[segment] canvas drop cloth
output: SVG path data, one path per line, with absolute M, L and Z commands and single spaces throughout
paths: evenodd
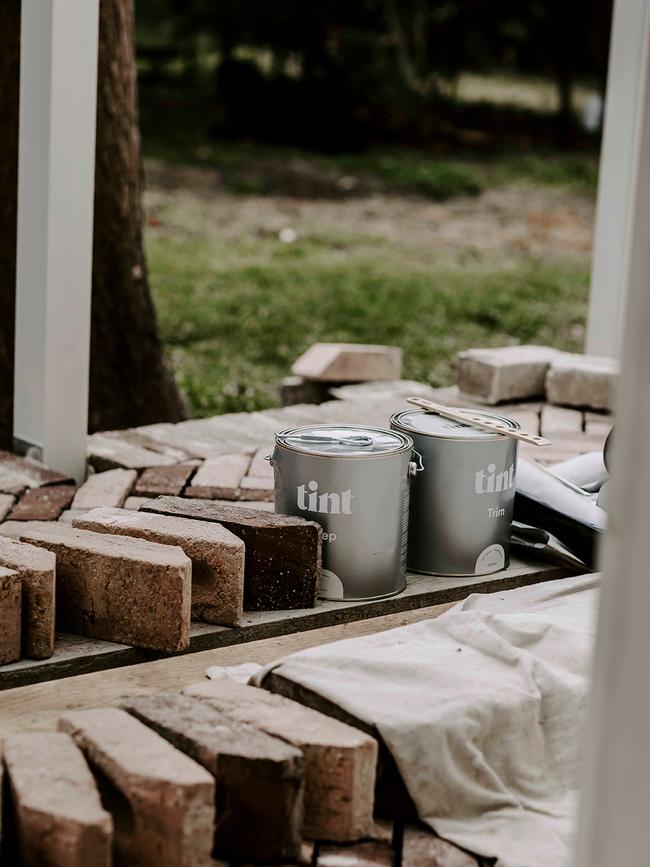
M 585 712 L 598 591 L 598 576 L 590 575 L 544 583 L 507 592 L 472 596 L 439 617 L 397 629 L 308 649 L 290 656 L 271 666 L 276 672 L 315 691 L 376 728 L 393 755 L 422 819 L 443 837 L 480 855 L 497 858 L 500 867 L 562 867 L 569 864 L 577 797 L 580 740 Z

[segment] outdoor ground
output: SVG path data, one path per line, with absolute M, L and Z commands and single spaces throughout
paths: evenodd
M 511 155 L 480 160 L 437 158 L 410 151 L 334 158 L 232 144 L 205 146 L 190 156 L 194 164 L 147 159 L 147 244 L 152 284 L 165 343 L 175 371 L 196 415 L 262 408 L 277 403 L 276 386 L 297 355 L 318 339 L 400 344 L 404 352 L 404 375 L 441 386 L 451 382 L 454 353 L 470 346 L 524 342 L 547 343 L 570 350 L 582 350 L 596 175 L 595 156 Z

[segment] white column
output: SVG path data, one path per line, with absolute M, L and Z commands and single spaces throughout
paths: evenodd
M 614 470 L 609 509 L 609 525 L 603 550 L 603 585 L 589 723 L 585 751 L 585 773 L 576 861 L 577 867 L 613 867 L 617 865 L 645 865 L 650 863 L 650 312 L 650 67 L 649 63 L 650 29 L 646 20 L 643 35 L 644 53 L 640 71 L 642 86 L 642 113 L 637 140 L 633 194 L 630 203 L 630 240 L 622 366 L 614 451 Z
M 18 449 L 36 445 L 47 464 L 80 480 L 84 476 L 89 367 L 92 240 L 99 0 L 22 0 L 20 80 L 15 375 L 14 396 L 14 437 Z
M 590 354 L 618 357 L 619 353 L 627 281 L 626 276 L 630 226 L 629 221 L 636 168 L 634 164 L 634 145 L 640 121 L 639 102 L 642 85 L 640 74 L 643 53 L 646 47 L 643 36 L 648 0 L 615 0 L 610 48 L 608 79 L 601 153 L 586 343 L 586 351 Z

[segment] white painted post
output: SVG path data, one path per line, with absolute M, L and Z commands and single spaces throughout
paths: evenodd
M 636 169 L 634 162 L 634 145 L 639 127 L 642 55 L 646 47 L 643 36 L 648 0 L 615 0 L 610 48 L 608 79 L 601 152 L 586 342 L 586 350 L 589 354 L 618 357 L 619 353 L 627 280 L 626 275 L 630 228 L 629 221 Z
M 35 445 L 48 465 L 82 480 L 85 470 L 89 365 L 92 242 L 99 0 L 22 0 L 19 127 L 16 325 L 14 398 L 14 437 L 18 451 Z
M 630 244 L 622 367 L 614 450 L 614 469 L 609 509 L 609 524 L 603 551 L 604 572 L 593 687 L 585 753 L 585 771 L 576 860 L 577 867 L 613 867 L 617 865 L 645 865 L 650 863 L 650 400 L 650 240 L 650 25 L 646 18 L 643 35 L 644 53 L 640 70 L 642 112 L 635 149 L 633 194 L 630 200 Z

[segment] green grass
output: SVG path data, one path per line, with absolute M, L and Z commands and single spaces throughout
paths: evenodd
M 271 235 L 226 242 L 214 237 L 171 236 L 151 231 L 147 239 L 151 276 L 164 339 L 180 384 L 189 398 L 196 415 L 263 408 L 277 403 L 276 385 L 298 355 L 316 340 L 346 341 L 397 344 L 404 350 L 404 376 L 442 386 L 453 381 L 452 362 L 456 352 L 468 347 L 523 342 L 547 343 L 573 351 L 581 349 L 588 275 L 586 266 L 563 260 L 542 261 L 526 257 L 502 262 L 470 256 L 456 263 L 422 249 L 405 247 L 375 238 L 303 238 L 287 246 Z
M 374 148 L 362 153 L 323 156 L 293 148 L 209 140 L 163 139 L 144 137 L 145 155 L 169 161 L 216 169 L 220 173 L 225 187 L 231 191 L 245 195 L 303 195 L 305 175 L 320 181 L 320 195 L 340 196 L 345 189 L 340 186 L 341 178 L 352 179 L 351 194 L 369 191 L 416 195 L 440 202 L 457 196 L 473 196 L 493 186 L 509 183 L 549 186 L 587 193 L 595 193 L 598 165 L 595 153 L 502 152 L 495 154 L 479 154 L 468 152 L 455 157 L 434 154 L 410 148 Z

